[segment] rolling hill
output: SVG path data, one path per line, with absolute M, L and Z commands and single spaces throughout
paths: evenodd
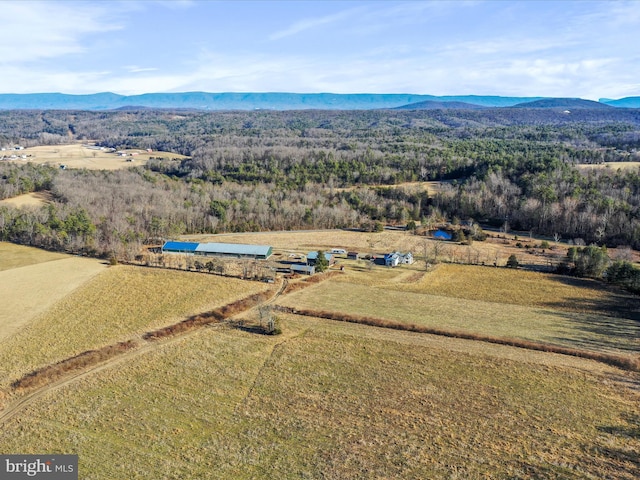
M 516 108 L 543 108 L 566 109 L 609 109 L 612 107 L 609 105 L 594 101 L 575 98 L 549 98 L 534 101 L 521 103 L 513 106 Z

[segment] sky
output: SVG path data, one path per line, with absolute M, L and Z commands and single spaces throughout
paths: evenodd
M 75 94 L 110 92 L 126 95 L 157 92 L 203 92 L 390 93 L 570 97 L 592 99 L 640 96 L 640 1 L 462 0 L 430 1 L 208 1 L 204 0 L 42 1 L 0 0 L 3 27 L 0 31 L 0 93 L 33 93 L 56 92 Z

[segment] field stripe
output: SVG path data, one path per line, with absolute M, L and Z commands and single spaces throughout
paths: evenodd
M 0 342 L 24 327 L 40 314 L 46 311 L 49 307 L 104 270 L 106 266 L 98 260 L 78 257 L 70 257 L 63 259 L 1 271 L 0 272 L 0 329 Z

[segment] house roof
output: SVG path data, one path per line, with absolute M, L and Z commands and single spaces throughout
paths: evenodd
M 267 257 L 272 254 L 272 247 L 264 245 L 231 244 L 223 243 L 200 243 L 190 242 L 168 241 L 163 245 L 162 249 L 167 250 L 183 252 L 193 252 L 219 254 L 253 256 L 262 256 Z
M 314 252 L 309 252 L 307 255 L 307 259 L 310 260 L 316 260 L 318 256 L 318 252 L 316 251 L 312 251 Z M 329 261 L 333 258 L 333 255 L 329 253 L 324 253 L 325 258 Z
M 223 243 L 200 243 L 196 249 L 197 252 L 227 254 L 253 256 L 270 256 L 272 252 L 272 247 L 265 245 L 233 244 Z

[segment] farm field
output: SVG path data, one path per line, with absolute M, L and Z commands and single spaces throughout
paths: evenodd
M 283 334 L 274 336 L 256 334 L 235 320 L 257 321 L 255 309 L 224 322 L 165 339 L 150 341 L 89 371 L 31 392 L 11 391 L 8 384 L 33 370 L 88 350 L 130 339 L 139 340 L 144 333 L 269 288 L 266 284 L 201 273 L 121 265 L 101 266 L 100 272 L 52 303 L 25 327 L 0 342 L 0 451 L 28 453 L 59 451 L 79 454 L 81 479 L 135 478 L 471 478 L 635 478 L 639 475 L 637 457 L 640 441 L 636 431 L 640 414 L 640 374 L 586 359 L 495 344 L 277 313 Z M 361 315 L 505 337 L 514 337 L 600 352 L 637 356 L 639 349 L 638 299 L 595 282 L 502 268 L 439 264 L 426 273 L 420 264 L 389 269 L 341 259 L 345 268 L 317 284 L 277 297 L 275 304 Z M 82 259 L 6 245 L 12 265 L 0 275 Z M 384 231 L 379 238 L 392 244 L 407 235 Z M 314 248 L 313 231 L 294 237 Z M 325 231 L 315 242 L 340 241 Z M 239 236 L 242 243 L 262 243 L 256 236 Z M 351 237 L 367 247 L 366 234 Z M 16 301 L 25 296 L 20 289 L 15 292 Z
M 65 145 L 39 146 L 26 148 L 20 151 L 20 155 L 30 155 L 25 159 L 17 159 L 16 162 L 29 162 L 41 164 L 64 165 L 68 168 L 82 168 L 90 170 L 115 170 L 143 165 L 148 161 L 150 156 L 157 158 L 184 158 L 180 155 L 166 152 L 153 152 L 149 153 L 144 150 L 132 149 L 123 151 L 127 153 L 135 153 L 135 156 L 121 157 L 114 153 L 91 149 L 80 143 Z M 133 161 L 125 161 L 128 159 Z
M 5 315 L 13 317 L 24 308 L 21 302 L 42 300 L 43 306 L 38 310 L 39 316 L 31 321 L 29 328 L 18 331 L 13 327 L 13 335 L 0 343 L 0 387 L 5 387 L 8 383 L 37 368 L 89 350 L 127 339 L 158 327 L 174 323 L 188 316 L 212 309 L 264 289 L 264 284 L 210 275 L 126 266 L 116 266 L 105 269 L 101 266 L 104 271 L 64 297 L 58 296 L 48 301 L 47 291 L 26 289 L 24 295 L 14 293 L 13 302 L 0 310 Z M 53 279 L 51 267 L 44 264 L 43 270 L 48 279 Z M 8 281 L 14 282 L 13 277 L 7 276 Z M 14 271 L 0 273 L 9 274 Z
M 184 241 L 207 242 L 246 243 L 270 245 L 274 247 L 274 251 L 286 254 L 292 253 L 305 254 L 312 250 L 322 249 L 329 252 L 333 248 L 342 248 L 348 251 L 354 251 L 364 254 L 378 254 L 394 251 L 411 251 L 416 256 L 423 256 L 426 247 L 430 256 L 437 247 L 439 259 L 451 262 L 467 261 L 470 257 L 479 264 L 491 265 L 495 262 L 504 267 L 509 256 L 514 253 L 522 264 L 539 267 L 547 267 L 551 258 L 555 262 L 566 255 L 567 244 L 560 243 L 545 255 L 534 255 L 533 248 L 529 254 L 526 249 L 516 247 L 515 235 L 507 235 L 507 239 L 489 238 L 483 242 L 474 242 L 470 247 L 453 242 L 442 242 L 400 230 L 388 230 L 378 233 L 342 230 L 316 230 L 314 231 L 297 231 L 237 233 L 210 235 L 184 235 L 179 238 Z M 537 245 L 541 241 L 528 239 L 521 242 Z
M 42 396 L 4 424 L 0 434 L 0 450 L 21 452 L 62 451 L 79 453 L 81 478 L 94 479 L 131 478 L 490 478 L 636 478 L 638 469 L 636 453 L 640 443 L 636 434 L 639 404 L 631 391 L 619 385 L 620 372 L 604 365 L 580 359 L 485 344 L 480 352 L 464 341 L 286 315 L 283 319 L 284 333 L 277 337 L 257 335 L 222 326 L 207 329 L 136 357 Z
M 61 300 L 104 270 L 105 266 L 99 260 L 76 257 L 0 242 L 0 312 L 0 350 L 4 340 L 20 331 L 57 302 Z
M 339 312 L 353 315 L 366 316 L 438 328 L 499 337 L 514 338 L 569 347 L 631 354 L 640 351 L 639 301 L 630 295 L 612 293 L 598 287 L 595 283 L 583 282 L 586 287 L 571 286 L 572 279 L 504 269 L 455 265 L 442 265 L 414 282 L 399 270 L 382 269 L 388 278 L 377 278 L 377 272 L 344 270 L 348 273 L 330 281 L 288 295 L 277 300 L 280 305 L 315 311 Z M 541 294 L 536 301 L 532 288 Z

